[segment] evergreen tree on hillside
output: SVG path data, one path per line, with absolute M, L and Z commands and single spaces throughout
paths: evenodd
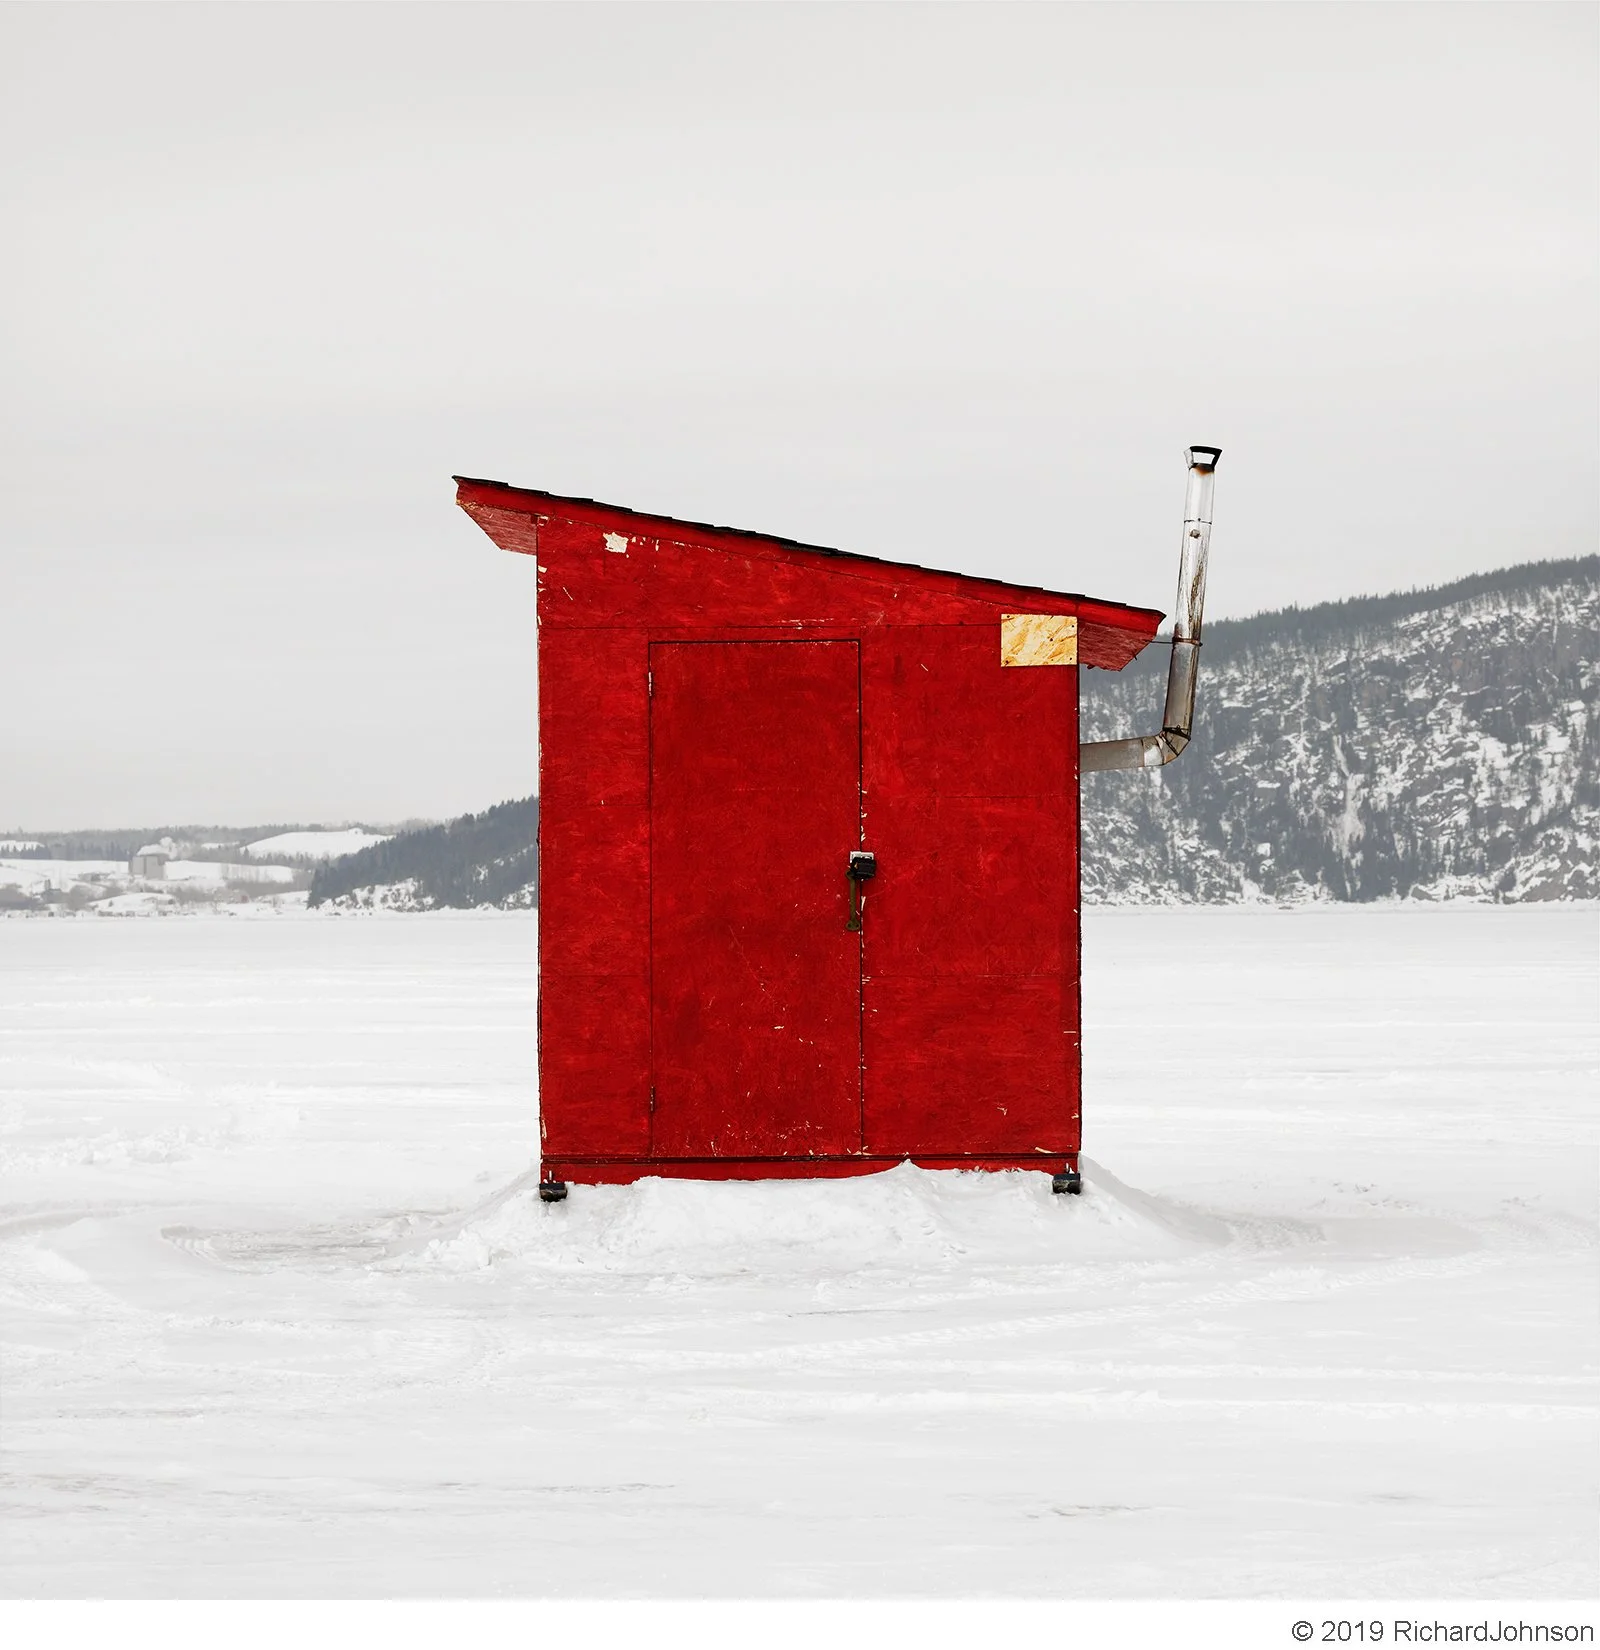
M 439 826 L 405 832 L 319 868 L 313 879 L 309 904 L 316 906 L 366 888 L 412 883 L 417 904 L 435 908 L 456 908 L 537 902 L 538 798 L 530 797 L 496 805 L 479 814 L 467 815 Z

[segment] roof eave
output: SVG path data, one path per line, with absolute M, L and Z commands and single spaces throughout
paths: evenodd
M 653 536 L 672 537 L 674 530 L 686 529 L 698 535 L 711 535 L 885 569 L 898 569 L 957 582 L 976 595 L 992 591 L 997 598 L 1030 596 L 1077 604 L 1092 610 L 1095 620 L 1143 637 L 1130 659 L 1153 639 L 1164 615 L 1161 611 L 1074 593 L 1030 586 L 827 547 L 770 534 L 646 512 L 593 499 L 519 487 L 493 479 L 453 476 L 458 488 L 457 502 L 496 507 L 534 516 L 562 517 L 573 511 L 636 522 Z

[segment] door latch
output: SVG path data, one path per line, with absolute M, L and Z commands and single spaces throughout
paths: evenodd
M 875 854 L 863 851 L 851 851 L 846 871 L 850 886 L 851 911 L 846 924 L 847 931 L 858 932 L 862 931 L 863 883 L 874 878 L 877 870 Z

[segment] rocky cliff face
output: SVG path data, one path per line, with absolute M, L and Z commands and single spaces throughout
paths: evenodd
M 1195 739 L 1180 761 L 1158 772 L 1092 774 L 1084 777 L 1083 867 L 1085 900 L 1097 903 L 1471 897 L 1499 901 L 1600 897 L 1600 557 L 1527 565 L 1435 590 L 1276 613 L 1206 628 Z M 1158 644 L 1123 673 L 1084 672 L 1084 738 L 1151 732 L 1158 723 L 1168 648 Z

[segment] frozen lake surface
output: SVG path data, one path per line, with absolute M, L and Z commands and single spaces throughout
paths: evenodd
M 1581 1597 L 1596 1591 L 1597 1446 L 1597 936 L 1593 908 L 1417 908 L 1093 910 L 1086 919 L 1086 1195 L 1052 1199 L 1045 1176 L 894 1173 L 848 1182 L 581 1188 L 548 1209 L 532 1193 L 535 920 L 525 916 L 0 922 L 4 1587 L 7 1596 L 814 1595 Z

